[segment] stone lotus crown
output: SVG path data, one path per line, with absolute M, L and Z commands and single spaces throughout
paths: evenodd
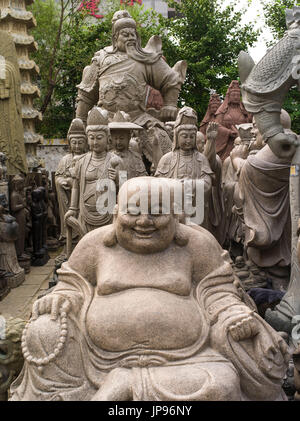
M 72 120 L 70 127 L 68 131 L 67 136 L 68 140 L 71 136 L 77 135 L 81 135 L 85 136 L 85 130 L 84 125 L 81 119 L 77 118 L 76 118 Z
M 93 107 L 91 111 L 88 113 L 87 122 L 87 127 L 90 126 L 108 126 L 108 112 L 105 110 L 98 107 Z
M 221 102 L 220 98 L 218 94 L 212 94 L 209 101 L 209 104 L 216 103 L 221 104 Z

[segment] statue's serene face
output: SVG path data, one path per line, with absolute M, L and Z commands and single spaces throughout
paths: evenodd
M 75 136 L 71 136 L 70 141 L 70 146 L 71 152 L 75 154 L 76 155 L 80 155 L 84 153 L 85 151 L 85 149 L 86 141 L 84 136 L 79 136 L 73 135 Z
M 179 131 L 178 136 L 178 146 L 181 150 L 185 151 L 189 151 L 195 149 L 196 145 L 196 130 L 192 129 L 183 129 Z
M 98 154 L 103 152 L 107 150 L 108 138 L 108 133 L 102 130 L 96 130 L 94 131 L 89 131 L 88 134 L 88 143 L 91 151 L 92 151 Z
M 231 92 L 229 98 L 229 102 L 232 103 L 236 104 L 240 103 L 240 92 L 236 90 Z
M 176 220 L 172 213 L 164 213 L 164 204 L 161 199 L 158 200 L 159 204 L 159 209 L 151 210 L 151 191 L 150 186 L 144 193 L 136 189 L 135 181 L 132 190 L 130 185 L 127 191 L 123 191 L 119 196 L 119 204 L 115 224 L 118 243 L 124 248 L 132 252 L 146 254 L 160 252 L 168 248 L 175 236 L 175 226 Z M 143 208 L 141 212 L 136 206 L 136 198 L 137 190 L 140 198 L 139 205 L 144 199 L 148 205 L 148 211 Z
M 136 46 L 137 41 L 137 37 L 136 32 L 134 28 L 124 28 L 120 30 L 118 35 L 117 38 L 116 44 L 119 51 L 126 52 L 126 47 L 129 46 Z
M 128 150 L 129 143 L 130 139 L 130 132 L 129 130 L 115 129 L 111 131 L 111 136 L 113 147 L 116 151 L 120 152 Z

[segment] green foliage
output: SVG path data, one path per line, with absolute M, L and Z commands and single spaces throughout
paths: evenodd
M 143 47 L 152 35 L 157 34 L 162 35 L 164 55 L 168 63 L 172 66 L 179 60 L 186 60 L 188 64 L 187 77 L 180 96 L 180 105 L 186 104 L 196 109 L 200 120 L 205 113 L 209 99 L 210 89 L 214 89 L 220 94 L 224 95 L 231 80 L 238 78 L 237 59 L 239 52 L 253 45 L 258 35 L 251 23 L 243 26 L 240 23 L 243 11 L 238 12 L 234 11 L 235 1 L 224 8 L 221 0 L 185 0 L 180 4 L 169 1 L 170 7 L 176 7 L 177 12 L 181 14 L 182 18 L 166 19 L 152 10 L 144 10 L 143 5 L 120 6 L 120 0 L 110 0 L 107 4 L 104 19 L 97 19 L 88 16 L 86 12 L 78 12 L 71 0 L 63 0 L 59 3 L 54 0 L 35 0 L 31 8 L 37 20 L 37 26 L 32 32 L 39 46 L 39 50 L 34 57 L 41 70 L 40 78 L 41 96 L 37 103 L 37 108 L 41 108 L 52 84 L 54 88 L 50 101 L 43 116 L 43 121 L 39 129 L 45 137 L 65 137 L 71 120 L 75 114 L 76 85 L 80 83 L 83 68 L 89 64 L 95 52 L 111 44 L 111 20 L 113 13 L 121 8 L 127 8 L 137 23 Z M 54 60 L 54 71 L 50 80 L 49 71 L 57 39 L 62 4 L 70 2 L 64 13 L 62 31 Z
M 186 60 L 188 64 L 187 77 L 182 89 L 180 98 L 181 102 L 191 106 L 198 112 L 199 120 L 203 117 L 207 108 L 211 89 L 222 95 L 226 93 L 228 86 L 233 79 L 238 79 L 237 57 L 241 50 L 246 50 L 253 45 L 258 36 L 258 31 L 253 30 L 253 24 L 242 25 L 240 23 L 243 11 L 235 11 L 236 1 L 225 7 L 222 1 L 216 0 L 185 0 L 179 4 L 170 0 L 169 5 L 176 8 L 177 13 L 183 17 L 170 19 L 165 22 L 167 32 L 163 36 L 163 43 L 164 53 L 170 66 L 179 60 Z
M 266 23 L 269 27 L 275 39 L 271 44 L 275 44 L 279 39 L 283 37 L 286 30 L 287 29 L 286 24 L 285 10 L 294 6 L 300 5 L 299 0 L 270 0 L 264 2 L 264 10 Z M 289 113 L 292 120 L 292 129 L 298 134 L 300 134 L 300 94 L 299 90 L 295 87 L 289 91 L 289 93 L 284 103 L 283 108 Z

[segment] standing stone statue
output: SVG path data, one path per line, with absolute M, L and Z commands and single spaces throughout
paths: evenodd
M 43 246 L 44 234 L 43 236 L 44 228 L 44 211 L 43 196 L 43 192 L 40 188 L 36 188 L 31 192 L 32 200 L 31 208 L 32 226 L 32 239 L 33 247 L 32 266 L 41 266 L 45 264 L 48 260 L 46 256 L 46 251 Z
M 87 121 L 87 126 L 86 130 L 90 151 L 78 159 L 74 171 L 74 176 L 71 197 L 71 201 L 69 209 L 65 215 L 66 224 L 72 226 L 81 236 L 94 229 L 111 222 L 113 215 L 107 212 L 100 213 L 96 206 L 98 196 L 96 190 L 98 180 L 107 179 L 117 181 L 117 170 L 115 167 L 122 164 L 121 158 L 108 151 L 109 147 L 109 139 L 110 133 L 108 125 L 107 111 L 94 107 L 89 113 Z
M 155 175 L 157 177 L 164 177 L 173 178 L 181 180 L 192 180 L 201 179 L 204 183 L 204 198 L 205 214 L 203 226 L 207 227 L 209 210 L 208 208 L 209 198 L 211 193 L 213 172 L 206 157 L 197 150 L 196 146 L 197 124 L 197 114 L 191 107 L 183 107 L 178 114 L 175 124 L 173 147 L 172 151 L 162 156 L 159 162 Z
M 126 171 L 127 175 L 127 179 L 135 177 L 148 175 L 144 164 L 140 154 L 132 150 L 130 147 L 131 130 L 141 130 L 142 127 L 130 122 L 128 118 L 129 116 L 123 112 L 119 110 L 115 115 L 112 121 L 108 125 L 110 130 L 112 146 L 112 151 L 118 156 L 122 159 L 123 165 L 123 171 Z
M 112 46 L 107 47 L 95 53 L 91 65 L 84 68 L 82 80 L 78 87 L 78 94 L 76 116 L 86 123 L 88 111 L 96 104 L 110 113 L 109 118 L 118 111 L 123 111 L 129 114 L 132 122 L 142 126 L 146 131 L 154 127 L 158 130 L 163 154 L 171 150 L 171 142 L 164 128 L 163 123 L 146 112 L 146 101 L 148 85 L 160 91 L 163 98 L 163 106 L 160 111 L 160 121 L 175 120 L 177 113 L 177 102 L 182 83 L 184 82 L 187 65 L 185 61 L 177 62 L 172 69 L 162 57 L 162 45 L 160 36 L 151 37 L 145 48 L 141 47 L 140 37 L 136 30 L 137 26 L 135 21 L 126 10 L 120 10 L 115 13 L 112 20 Z M 145 144 L 143 152 L 150 162 L 152 158 L 151 141 L 149 138 L 149 151 Z
M 10 273 L 8 281 L 8 285 L 10 288 L 14 288 L 22 284 L 25 279 L 25 275 L 24 270 L 20 267 L 18 262 L 16 253 L 15 242 L 18 237 L 18 224 L 15 218 L 8 214 L 8 205 L 6 196 L 4 194 L 0 194 L 0 269 L 4 270 Z
M 199 129 L 202 134 L 206 137 L 206 133 L 209 122 L 214 121 L 216 117 L 216 113 L 218 109 L 221 105 L 222 103 L 220 98 L 218 94 L 215 93 L 210 96 L 208 107 L 205 115 L 203 119 L 200 124 Z
M 72 168 L 75 166 L 74 157 L 78 157 L 85 153 L 87 149 L 87 142 L 85 130 L 83 122 L 78 118 L 72 120 L 67 136 L 70 148 L 70 152 L 61 159 L 55 174 L 55 182 L 59 206 L 60 224 L 60 240 L 65 242 L 66 234 L 66 229 L 64 217 L 70 206 L 71 192 L 73 180 L 72 175 Z
M 174 189 L 168 191 L 171 207 L 165 214 L 150 210 L 153 193 L 172 185 L 169 180 L 150 177 L 137 177 L 129 180 L 120 187 L 114 223 L 91 231 L 81 239 L 67 262 L 63 263 L 59 272 L 59 281 L 51 292 L 34 303 L 31 320 L 23 332 L 22 347 L 25 362 L 22 372 L 10 388 L 12 401 L 41 400 L 61 401 L 74 400 L 114 401 L 127 400 L 141 401 L 190 400 L 285 400 L 282 381 L 290 355 L 285 342 L 255 311 L 253 303 L 234 278 L 228 255 L 209 232 L 201 227 L 194 228 L 180 223 L 174 211 Z M 137 199 L 144 210 L 137 213 L 133 205 Z M 158 203 L 160 209 L 164 204 L 161 196 Z
M 27 173 L 28 169 L 26 159 L 22 119 L 22 110 L 20 86 L 21 81 L 20 76 L 17 55 L 14 43 L 9 33 L 1 30 L 0 33 L 0 150 L 7 156 L 7 174 L 12 175 L 20 173 Z
M 290 176 L 290 197 L 292 232 L 292 250 L 291 273 L 288 291 L 274 311 L 267 309 L 265 316 L 266 320 L 277 329 L 291 334 L 293 317 L 300 314 L 300 286 L 299 282 L 300 276 L 299 264 L 297 257 L 297 230 L 300 213 L 299 196 L 299 172 L 300 158 L 299 143 L 296 139 L 294 133 L 285 131 L 280 119 L 282 105 L 288 92 L 292 86 L 300 86 L 300 65 L 299 61 L 300 51 L 300 29 L 299 18 L 300 6 L 295 6 L 291 9 L 286 9 L 286 17 L 287 31 L 282 39 L 268 51 L 264 57 L 256 64 L 247 53 L 241 52 L 239 56 L 239 71 L 242 84 L 243 101 L 247 110 L 254 115 L 258 128 L 262 135 L 264 140 L 279 159 L 285 159 L 292 164 Z
M 251 122 L 252 118 L 245 108 L 241 100 L 241 93 L 238 80 L 233 80 L 228 89 L 223 103 L 218 109 L 216 113 L 215 121 L 219 123 L 218 137 L 216 143 L 216 150 L 223 162 L 228 156 L 233 148 L 234 140 L 238 135 L 235 125 L 245 123 Z

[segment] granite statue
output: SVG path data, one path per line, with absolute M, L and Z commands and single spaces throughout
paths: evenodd
M 64 242 L 66 237 L 66 229 L 64 217 L 70 206 L 72 183 L 73 183 L 72 172 L 74 165 L 75 167 L 74 156 L 78 157 L 84 154 L 87 150 L 87 140 L 84 125 L 80 119 L 77 118 L 72 120 L 67 136 L 70 149 L 70 153 L 66 154 L 59 162 L 55 175 L 55 183 L 59 207 L 60 223 L 60 240 Z
M 71 194 L 71 201 L 69 209 L 65 215 L 66 224 L 81 237 L 88 232 L 103 225 L 111 223 L 112 219 L 112 214 L 105 212 L 100 213 L 96 206 L 99 195 L 96 190 L 97 182 L 102 179 L 109 179 L 118 183 L 118 171 L 123 169 L 123 162 L 121 158 L 108 150 L 109 144 L 110 131 L 108 127 L 108 111 L 95 107 L 89 112 L 86 130 L 90 152 L 83 155 L 77 160 L 74 170 L 74 175 Z M 67 246 L 69 250 L 71 246 Z
M 11 401 L 30 400 L 91 400 L 95 401 L 144 400 L 285 400 L 281 385 L 290 355 L 285 341 L 255 311 L 253 302 L 235 279 L 226 253 L 210 233 L 203 228 L 180 224 L 174 211 L 173 190 L 169 190 L 171 209 L 160 212 L 151 212 L 151 193 L 170 185 L 169 180 L 150 177 L 139 177 L 128 180 L 120 189 L 113 224 L 91 231 L 80 240 L 68 261 L 63 263 L 59 272 L 59 282 L 51 292 L 34 303 L 31 319 L 25 328 L 22 340 L 22 348 L 25 361 L 22 371 L 10 388 Z M 141 213 L 136 212 L 136 204 L 148 204 Z M 164 209 L 165 203 L 159 198 L 159 208 Z
M 197 124 L 197 114 L 191 107 L 183 107 L 179 112 L 174 127 L 174 138 L 172 151 L 162 156 L 157 168 L 155 175 L 157 177 L 164 177 L 182 180 L 203 180 L 204 184 L 204 219 L 203 226 L 207 227 L 208 223 L 208 217 L 209 211 L 208 204 L 211 193 L 213 172 L 206 157 L 197 150 L 196 146 Z
M 112 46 L 107 47 L 95 53 L 91 65 L 84 68 L 82 80 L 78 87 L 78 92 L 76 116 L 86 123 L 88 111 L 95 105 L 107 110 L 110 118 L 118 111 L 124 111 L 130 115 L 131 122 L 143 127 L 147 134 L 148 130 L 154 127 L 159 133 L 159 137 L 163 154 L 171 150 L 171 142 L 164 128 L 163 121 L 174 120 L 177 114 L 177 101 L 181 86 L 185 78 L 187 65 L 185 61 L 177 62 L 173 68 L 168 65 L 162 56 L 162 45 L 160 36 L 152 36 L 145 47 L 141 47 L 140 37 L 137 31 L 137 25 L 135 21 L 126 10 L 120 10 L 115 13 L 112 20 Z M 149 85 L 153 88 L 159 90 L 162 95 L 163 105 L 160 111 L 160 120 L 150 115 L 146 109 L 146 98 Z M 143 147 L 143 153 L 151 163 L 152 158 L 151 143 L 150 137 Z

